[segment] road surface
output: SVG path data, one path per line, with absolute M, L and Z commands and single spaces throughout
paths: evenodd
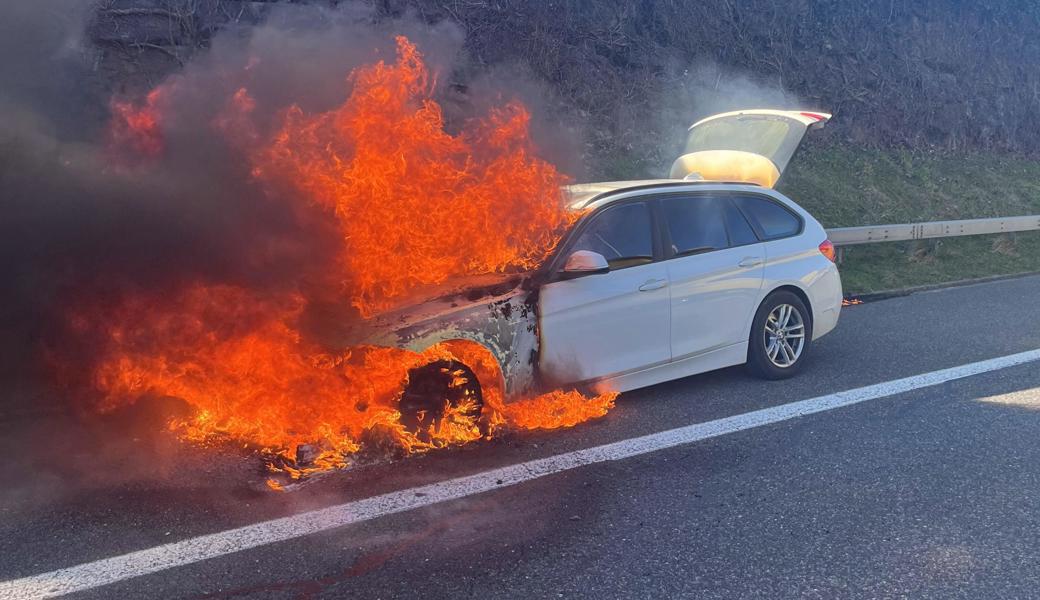
M 607 418 L 566 431 L 514 434 L 469 447 L 331 474 L 284 494 L 265 490 L 254 457 L 189 448 L 164 435 L 137 436 L 150 417 L 81 431 L 53 411 L 9 413 L 0 425 L 5 463 L 0 469 L 0 597 L 31 597 L 49 590 L 71 590 L 73 598 L 735 598 L 1036 597 L 1040 579 L 1040 351 L 1040 278 L 1032 277 L 924 293 L 846 308 L 837 331 L 819 341 L 802 376 L 786 382 L 762 383 L 733 368 L 625 394 Z

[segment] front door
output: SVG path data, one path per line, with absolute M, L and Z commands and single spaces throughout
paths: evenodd
M 651 205 L 646 202 L 634 202 L 606 208 L 591 217 L 574 242 L 563 250 L 566 256 L 580 249 L 602 254 L 611 266 L 608 272 L 555 281 L 542 286 L 539 295 L 540 329 L 540 370 L 549 382 L 556 384 L 574 383 L 612 376 L 667 362 L 670 358 L 668 277 L 665 265 L 656 261 Z

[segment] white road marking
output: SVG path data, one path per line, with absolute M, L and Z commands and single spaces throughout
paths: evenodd
M 301 537 L 352 524 L 510 486 L 587 465 L 630 458 L 707 439 L 941 384 L 946 382 L 1040 360 L 1038 349 L 854 389 L 616 442 L 504 467 L 473 475 L 412 488 L 185 540 L 19 579 L 0 582 L 0 598 L 13 600 L 50 597 L 77 592 L 265 545 Z

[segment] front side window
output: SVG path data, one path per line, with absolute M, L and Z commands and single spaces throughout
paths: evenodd
M 595 216 L 576 241 L 570 251 L 586 250 L 596 252 L 604 256 L 612 270 L 649 263 L 653 261 L 652 224 L 649 207 L 644 203 L 636 203 L 609 208 Z
M 703 196 L 682 198 L 668 198 L 661 201 L 663 217 L 670 235 L 672 255 L 685 256 L 723 249 L 729 246 L 722 202 L 719 198 Z
M 771 240 L 795 235 L 801 230 L 801 221 L 787 209 L 774 202 L 763 198 L 751 196 L 734 197 L 734 201 L 757 229 L 760 236 L 763 240 Z

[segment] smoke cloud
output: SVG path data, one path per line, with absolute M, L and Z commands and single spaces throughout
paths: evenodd
M 692 64 L 673 62 L 663 67 L 659 76 L 648 82 L 643 96 L 639 100 L 621 104 L 617 109 L 617 122 L 613 129 L 624 141 L 620 146 L 631 164 L 621 176 L 634 177 L 667 177 L 672 163 L 681 152 L 689 126 L 703 118 L 719 113 L 747 109 L 770 108 L 814 108 L 776 82 L 769 82 L 709 61 Z M 607 174 L 616 178 L 620 174 Z
M 68 334 L 69 316 L 85 301 L 102 314 L 126 295 L 145 290 L 158 304 L 189 282 L 228 284 L 265 292 L 306 291 L 309 282 L 320 280 L 336 257 L 337 231 L 280 195 L 288 192 L 258 183 L 244 154 L 254 129 L 269 135 L 291 104 L 308 113 L 330 110 L 350 95 L 349 73 L 360 65 L 395 60 L 395 35 L 404 35 L 416 43 L 436 78 L 435 99 L 443 104 L 449 129 L 513 98 L 529 102 L 536 117 L 531 126 L 536 144 L 552 159 L 580 172 L 575 143 L 567 131 L 537 118 L 538 112 L 552 113 L 555 101 L 525 73 L 506 69 L 482 74 L 466 63 L 461 30 L 449 23 L 430 25 L 409 17 L 379 21 L 371 10 L 350 4 L 334 9 L 295 5 L 274 7 L 262 24 L 223 31 L 181 68 L 163 79 L 155 96 L 98 78 L 99 51 L 84 35 L 92 18 L 88 4 L 72 0 L 49 0 L 9 7 L 0 26 L 0 293 L 0 379 L 11 392 L 2 398 L 5 455 L 21 454 L 36 428 L 22 429 L 20 423 L 43 415 L 62 414 L 45 426 L 48 436 L 73 423 L 67 417 L 85 404 L 70 401 L 71 391 L 53 391 L 47 385 L 55 374 L 49 359 L 57 355 L 84 370 L 60 375 L 82 384 L 97 348 Z M 132 444 L 112 444 L 113 428 L 156 428 L 156 415 L 144 409 L 138 416 L 100 425 L 101 435 L 81 434 L 54 450 L 32 456 L 16 468 L 37 472 L 61 463 L 59 480 L 69 476 L 69 455 L 89 456 L 88 463 L 114 454 L 113 462 L 140 448 Z M 116 143 L 110 124 L 118 106 L 147 107 L 152 103 L 161 110 L 162 158 L 152 161 L 143 145 Z M 228 100 L 245 87 L 253 104 L 248 128 L 228 117 Z
M 52 317 L 84 290 L 114 296 L 124 288 L 175 287 L 186 280 L 227 282 L 268 289 L 297 284 L 310 271 L 321 271 L 331 256 L 320 225 L 293 211 L 273 190 L 258 187 L 233 140 L 248 145 L 247 132 L 231 130 L 221 137 L 213 129 L 236 90 L 246 86 L 254 103 L 251 126 L 267 131 L 285 108 L 294 103 L 305 112 L 323 112 L 342 102 L 349 92 L 348 74 L 360 65 L 394 58 L 394 35 L 404 34 L 417 44 L 437 78 L 437 98 L 444 105 L 449 129 L 493 105 L 517 98 L 534 104 L 533 113 L 550 112 L 544 88 L 519 72 L 467 73 L 461 30 L 447 22 L 432 26 L 411 18 L 378 21 L 370 9 L 351 4 L 333 10 L 295 5 L 274 7 L 263 24 L 217 34 L 211 45 L 161 83 L 163 158 L 154 164 L 144 164 L 138 148 L 113 150 L 107 127 L 111 100 L 142 106 L 144 93 L 110 93 L 92 70 L 99 51 L 83 37 L 91 16 L 82 2 L 50 0 L 13 7 L 0 32 L 0 102 L 0 173 L 4 218 L 0 222 L 0 324 L 10 333 L 0 347 L 0 376 L 20 375 L 34 363 L 31 350 L 54 324 Z M 575 172 L 581 169 L 571 136 L 536 119 L 532 126 L 536 143 Z

